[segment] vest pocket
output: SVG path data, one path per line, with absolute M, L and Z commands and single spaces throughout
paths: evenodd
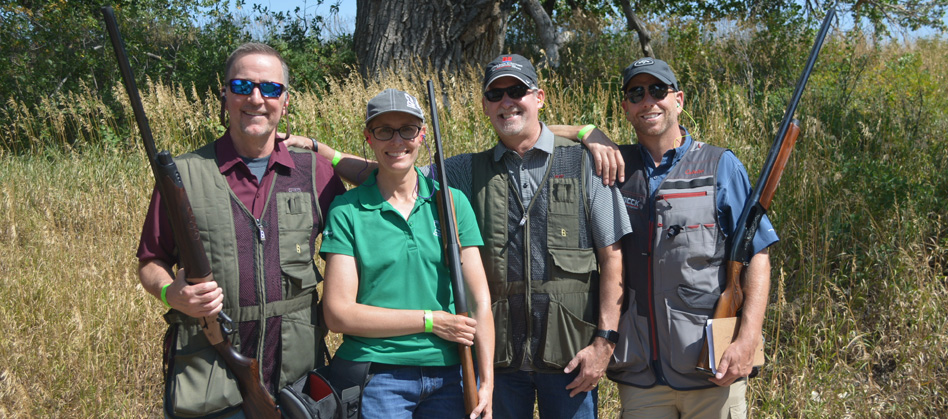
M 554 280 L 571 279 L 578 280 L 584 282 L 588 282 L 591 272 L 595 271 L 597 267 L 597 263 L 594 249 L 560 248 L 549 247 L 548 250 L 552 260 L 552 276 Z
M 305 192 L 280 192 L 275 195 L 278 208 L 280 266 L 284 274 L 289 280 L 284 286 L 284 298 L 291 298 L 316 285 L 317 279 L 313 255 L 310 245 L 310 239 L 314 226 L 312 204 L 312 194 Z
M 241 405 L 242 399 L 235 378 L 226 367 L 224 361 L 204 337 L 200 327 L 195 325 L 178 325 L 180 336 L 175 345 L 172 368 L 169 372 L 166 395 L 166 403 L 173 407 L 175 416 L 192 417 L 225 412 L 228 408 Z
M 302 295 L 304 292 L 313 288 L 317 285 L 317 277 L 315 264 L 310 261 L 301 263 L 297 262 L 289 263 L 281 263 L 281 269 L 286 280 L 284 282 L 284 299 L 287 300 Z
M 579 351 L 590 344 L 597 325 L 589 323 L 578 317 L 563 304 L 551 298 L 548 310 L 546 329 L 541 351 L 539 357 L 546 367 L 558 369 L 563 369 Z M 575 293 L 584 299 L 589 296 L 585 293 Z
M 492 303 L 492 313 L 494 321 L 495 340 L 494 363 L 495 368 L 504 368 L 510 366 L 513 358 L 513 342 L 509 335 L 509 331 L 511 328 L 509 312 L 509 302 L 506 298 Z
M 281 346 L 282 350 L 280 378 L 277 388 L 281 389 L 285 386 L 294 382 L 316 366 L 317 358 L 316 341 L 322 336 L 317 336 L 316 327 L 308 321 L 310 311 L 306 310 L 302 313 L 298 312 L 282 316 Z
M 704 339 L 704 329 L 708 316 L 704 315 L 698 315 L 677 310 L 667 307 L 669 334 L 669 344 L 663 350 L 672 368 L 680 374 L 690 375 L 696 373 L 695 369 Z
M 618 328 L 619 339 L 612 356 L 612 361 L 608 369 L 623 372 L 639 372 L 644 370 L 648 365 L 648 330 L 647 317 L 638 315 L 635 297 L 635 290 L 626 287 L 626 298 L 629 303 L 627 308 L 620 316 Z

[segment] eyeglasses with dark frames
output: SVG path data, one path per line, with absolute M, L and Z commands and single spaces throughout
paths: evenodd
M 500 101 L 505 93 L 512 99 L 520 99 L 532 90 L 523 84 L 517 84 L 504 88 L 496 88 L 484 92 L 484 97 L 490 102 L 496 102 Z
M 656 83 L 648 86 L 647 88 L 648 94 L 657 100 L 662 100 L 667 96 L 669 92 L 674 90 L 670 85 L 662 83 Z M 645 86 L 634 86 L 624 93 L 626 99 L 633 104 L 638 103 L 644 99 L 646 90 Z
M 370 129 L 370 131 L 377 140 L 382 141 L 386 141 L 391 140 L 396 132 L 397 132 L 400 137 L 405 140 L 412 140 L 416 138 L 422 127 L 415 125 L 406 125 L 396 129 L 391 127 L 383 126 Z
M 259 88 L 261 96 L 269 98 L 275 98 L 280 96 L 285 91 L 286 87 L 282 84 L 274 82 L 261 82 L 259 83 L 243 79 L 232 79 L 229 83 L 230 91 L 235 94 L 242 95 L 251 95 L 254 88 Z

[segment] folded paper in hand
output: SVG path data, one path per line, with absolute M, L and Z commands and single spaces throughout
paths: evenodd
M 717 366 L 721 359 L 725 351 L 737 336 L 740 328 L 740 319 L 736 317 L 726 317 L 728 318 L 708 319 L 706 324 L 706 328 L 709 362 L 712 374 L 717 374 Z M 764 365 L 763 339 L 762 337 L 754 353 L 753 367 L 756 367 Z

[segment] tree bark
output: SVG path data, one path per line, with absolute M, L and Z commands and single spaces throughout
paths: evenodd
M 637 32 L 641 50 L 644 56 L 650 57 L 654 57 L 653 51 L 650 45 L 651 37 L 650 33 L 646 27 L 644 22 L 636 15 L 631 5 L 629 0 L 618 0 L 619 3 L 627 20 L 627 26 L 628 30 Z
M 358 0 L 355 31 L 353 39 L 361 74 L 367 78 L 376 77 L 385 70 L 397 72 L 413 63 L 430 64 L 437 71 L 456 72 L 466 65 L 482 65 L 501 53 L 503 47 L 508 18 L 514 0 Z

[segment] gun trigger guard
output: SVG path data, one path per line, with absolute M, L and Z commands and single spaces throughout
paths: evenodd
M 218 323 L 220 324 L 222 332 L 224 335 L 228 336 L 232 335 L 235 331 L 234 326 L 234 322 L 229 316 L 222 312 L 218 312 Z

